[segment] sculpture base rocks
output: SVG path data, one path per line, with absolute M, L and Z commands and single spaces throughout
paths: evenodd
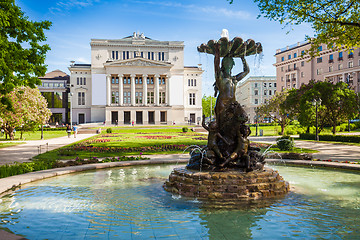
M 283 180 L 277 171 L 267 168 L 261 170 L 249 172 L 232 171 L 224 172 L 201 172 L 184 168 L 175 168 L 170 175 L 168 180 L 164 183 L 164 189 L 169 192 L 187 197 L 193 197 L 199 199 L 215 200 L 224 201 L 265 199 L 279 197 L 285 195 L 289 190 L 289 184 Z

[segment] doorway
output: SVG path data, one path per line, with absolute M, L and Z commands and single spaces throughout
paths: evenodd
M 190 121 L 191 123 L 195 123 L 195 114 L 194 113 L 190 113 Z
M 130 124 L 131 117 L 130 116 L 130 111 L 124 111 L 124 124 Z
M 85 114 L 83 113 L 79 113 L 78 116 L 78 124 L 81 124 L 85 123 Z
M 148 123 L 151 124 L 155 124 L 154 115 L 154 111 L 149 111 L 148 114 Z
M 143 124 L 143 112 L 141 111 L 136 111 L 136 124 Z
M 118 123 L 118 111 L 112 111 L 111 114 L 111 123 L 117 125 Z

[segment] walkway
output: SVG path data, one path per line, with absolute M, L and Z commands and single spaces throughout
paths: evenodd
M 41 153 L 62 147 L 69 144 L 70 144 L 93 136 L 97 134 L 78 134 L 76 139 L 72 135 L 70 139 L 67 136 L 45 140 L 39 140 L 27 141 L 23 144 L 13 146 L 0 149 L 0 165 L 11 164 L 15 162 L 20 162 L 18 163 L 30 161 L 31 158 Z
M 312 154 L 314 158 L 324 160 L 328 160 L 328 159 L 340 161 L 360 161 L 360 146 L 338 144 L 321 142 L 311 141 L 301 141 L 297 140 L 299 141 L 295 141 L 295 146 L 299 148 L 304 148 L 311 149 L 319 151 L 318 153 L 314 153 Z M 262 142 L 266 143 L 275 144 L 278 137 L 274 136 L 263 136 L 261 137 L 249 137 L 250 140 L 256 142 Z

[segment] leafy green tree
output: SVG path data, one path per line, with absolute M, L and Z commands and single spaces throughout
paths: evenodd
M 202 99 L 202 107 L 203 115 L 205 115 L 205 117 L 210 117 L 210 110 L 212 106 L 212 116 L 214 116 L 214 109 L 216 102 L 216 98 L 211 96 L 206 96 L 204 95 Z
M 309 127 L 315 125 L 316 109 L 316 104 L 318 104 L 318 118 L 319 132 L 326 126 L 332 126 L 332 131 L 334 135 L 336 132 L 336 126 L 344 122 L 357 116 L 359 112 L 359 97 L 346 83 L 342 82 L 334 84 L 327 81 L 310 81 L 308 85 L 304 85 L 299 89 L 294 89 L 290 91 L 287 100 L 286 99 L 287 108 L 298 109 L 297 117 L 301 125 Z
M 24 130 L 32 130 L 37 129 L 39 125 L 44 124 L 47 122 L 51 115 L 51 111 L 47 107 L 47 102 L 43 96 L 42 96 L 37 88 L 23 87 L 16 88 L 5 96 L 11 101 L 10 104 L 14 107 L 10 111 L 6 105 L 0 105 L 0 124 L 1 128 L 5 130 L 5 134 L 9 135 L 10 139 L 14 139 L 13 133 L 15 129 L 23 131 Z M 0 93 L 0 97 L 4 97 L 1 95 Z
M 292 119 L 293 119 L 293 115 L 288 111 L 287 106 L 285 103 L 286 98 L 288 94 L 288 92 L 282 92 L 278 93 L 278 91 L 268 102 L 262 105 L 257 109 L 256 114 L 262 119 L 266 118 L 270 118 L 278 124 L 280 125 L 281 129 L 281 135 L 285 134 L 284 133 L 285 127 L 290 124 Z
M 46 53 L 50 48 L 47 44 L 40 45 L 40 43 L 46 40 L 44 30 L 50 28 L 52 22 L 46 21 L 37 22 L 28 20 L 28 18 L 15 3 L 15 0 L 4 0 L 0 2 L 0 47 L 1 51 L 0 58 L 0 93 L 2 96 L 1 103 L 11 109 L 12 107 L 10 99 L 6 97 L 16 86 L 29 86 L 33 88 L 42 82 L 37 77 L 45 75 L 46 67 L 44 64 Z
M 278 21 L 282 24 L 291 25 L 298 25 L 302 23 L 310 23 L 315 32 L 315 36 L 306 38 L 313 44 L 308 53 L 312 56 L 317 54 L 318 47 L 322 44 L 326 44 L 328 48 L 336 50 L 343 47 L 349 50 L 359 46 L 360 38 L 360 0 L 300 0 L 296 1 L 290 0 L 254 0 L 258 5 L 262 16 L 272 20 Z M 227 0 L 231 2 L 234 0 Z

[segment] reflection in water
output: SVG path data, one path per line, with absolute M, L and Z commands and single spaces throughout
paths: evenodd
M 286 180 L 290 181 L 293 191 L 284 198 L 270 202 L 265 206 L 259 207 L 255 205 L 241 207 L 237 209 L 219 209 L 196 201 L 173 197 L 162 189 L 162 185 L 174 166 L 142 166 L 128 168 L 93 171 L 57 177 L 27 185 L 13 194 L 2 198 L 0 205 L 0 227 L 32 239 L 56 239 L 149 239 L 153 238 L 176 239 L 259 239 L 297 238 L 301 239 L 324 238 L 360 238 L 356 220 L 359 214 L 360 184 L 360 175 L 350 172 L 341 172 L 329 170 L 280 166 L 274 166 Z

